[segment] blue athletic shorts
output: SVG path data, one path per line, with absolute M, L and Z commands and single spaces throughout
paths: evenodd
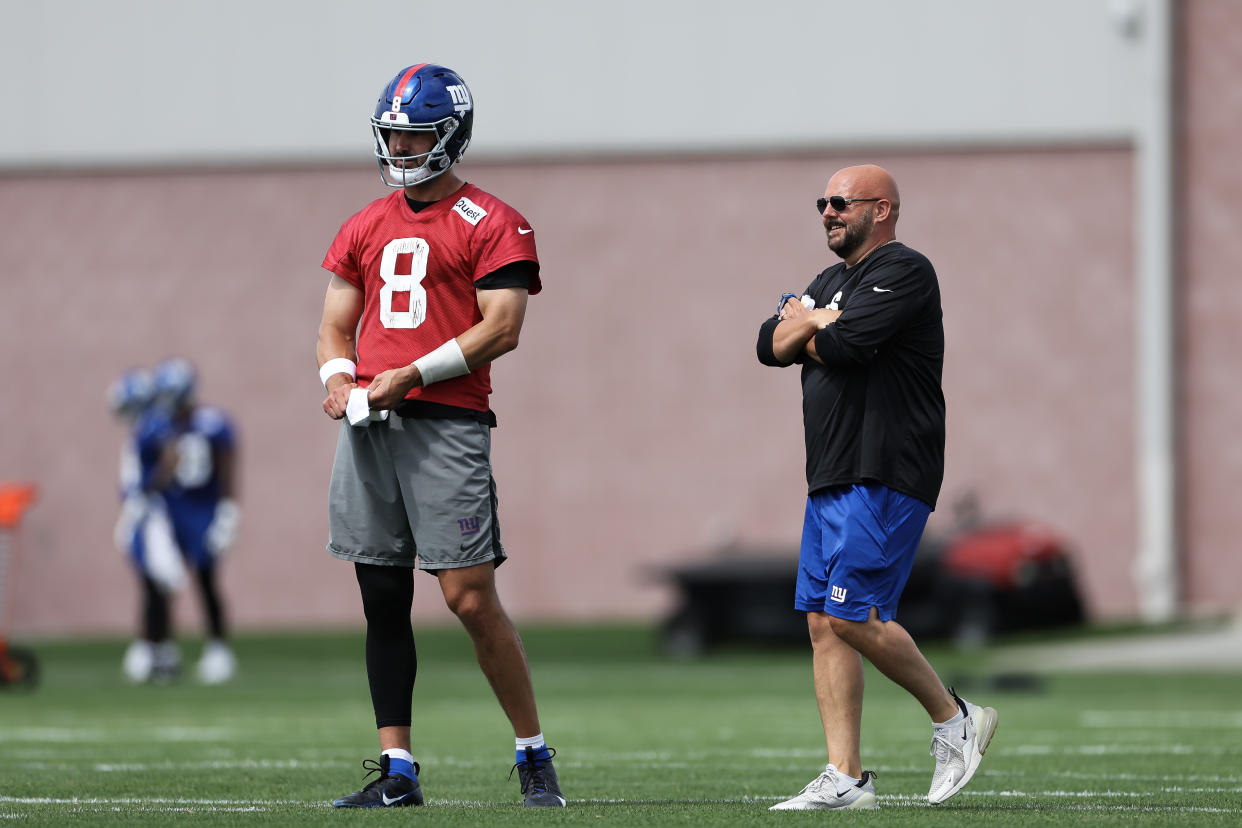
M 926 503 L 877 484 L 856 484 L 817 491 L 807 498 L 794 607 L 801 611 L 820 612 L 848 620 L 867 621 L 872 606 L 877 608 L 880 621 L 894 619 L 901 594 L 913 566 L 915 553 L 931 509 Z

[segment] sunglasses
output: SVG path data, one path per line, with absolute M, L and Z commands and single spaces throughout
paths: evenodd
M 829 197 L 820 197 L 816 202 L 818 213 L 822 216 L 828 206 L 831 206 L 835 212 L 842 212 L 851 204 L 858 202 L 873 202 L 885 199 L 880 198 L 847 198 L 837 195 Z

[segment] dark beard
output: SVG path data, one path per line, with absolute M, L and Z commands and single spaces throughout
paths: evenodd
M 869 207 L 855 222 L 845 224 L 845 231 L 839 240 L 835 242 L 829 237 L 828 247 L 842 259 L 848 259 L 865 244 L 874 226 L 874 213 Z

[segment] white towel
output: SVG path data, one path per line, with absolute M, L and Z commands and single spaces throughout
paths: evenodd
M 368 399 L 368 389 L 357 387 L 351 390 L 347 404 L 346 415 L 351 426 L 359 426 L 375 421 L 382 421 L 387 419 L 389 412 L 385 410 L 371 411 Z

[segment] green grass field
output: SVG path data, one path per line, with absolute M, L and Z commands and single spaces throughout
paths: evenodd
M 415 696 L 415 755 L 422 765 L 425 808 L 343 812 L 330 808 L 330 799 L 361 786 L 361 760 L 377 753 L 361 654 L 361 633 L 244 637 L 236 643 L 243 673 L 229 686 L 127 686 L 118 672 L 125 641 L 37 644 L 44 680 L 34 693 L 0 692 L 0 819 L 31 825 L 81 824 L 389 824 L 418 820 L 437 825 L 677 825 L 808 825 L 840 820 L 879 825 L 1242 825 L 1242 675 L 1225 673 L 1146 675 L 1090 674 L 1047 675 L 1024 689 L 1001 690 L 987 672 L 989 654 L 927 649 L 933 663 L 967 698 L 999 708 L 1000 727 L 978 775 L 964 791 L 944 806 L 927 806 L 930 728 L 913 700 L 875 673 L 868 673 L 863 762 L 878 773 L 879 811 L 841 814 L 767 812 L 767 806 L 798 791 L 826 762 L 805 652 L 799 650 L 731 651 L 688 662 L 660 656 L 652 632 L 634 628 L 525 629 L 544 724 L 571 807 L 562 812 L 522 810 L 516 777 L 508 781 L 513 739 L 460 631 L 428 630 L 419 635 L 420 673 Z M 198 648 L 187 644 L 185 654 L 192 663 Z

